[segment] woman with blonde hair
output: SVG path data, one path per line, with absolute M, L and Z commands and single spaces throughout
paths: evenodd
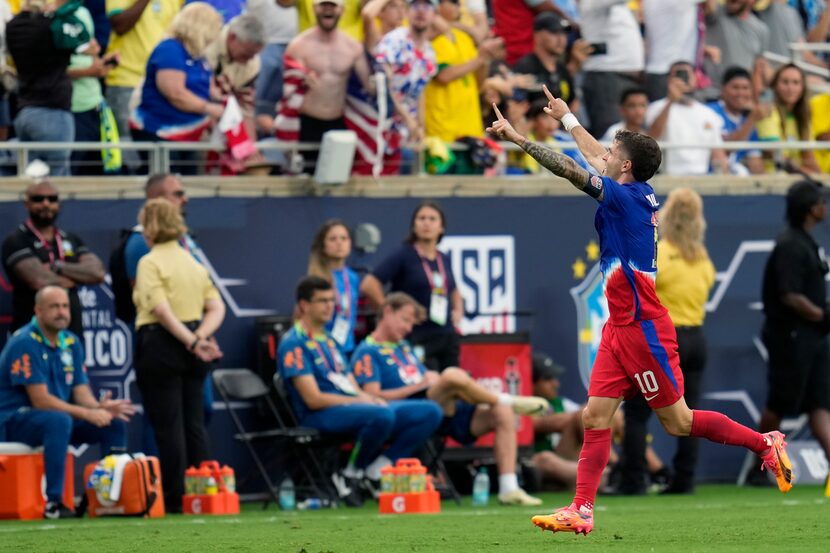
M 204 56 L 206 48 L 220 33 L 223 23 L 222 16 L 206 2 L 194 2 L 185 6 L 175 17 L 168 31 L 169 37 L 159 43 L 149 57 L 139 104 L 131 114 L 129 124 L 134 140 L 147 142 L 174 141 L 181 142 L 200 141 L 208 128 L 221 117 L 224 110 L 220 92 L 213 85 L 213 74 Z M 194 152 L 172 151 L 173 172 L 192 175 L 197 173 L 198 154 Z
M 178 242 L 187 230 L 178 207 L 163 198 L 148 200 L 139 216 L 145 239 L 152 249 L 138 263 L 133 299 L 136 306 L 136 348 L 134 365 L 145 413 L 153 427 L 158 447 L 167 512 L 181 512 L 185 469 L 209 458 L 208 440 L 203 415 L 203 385 L 212 363 L 221 357 L 222 353 L 213 337 L 224 319 L 225 307 L 207 272 Z
M 668 310 L 676 331 L 679 356 L 685 383 L 685 401 L 692 410 L 698 408 L 701 396 L 702 378 L 707 356 L 707 350 L 703 329 L 706 304 L 715 279 L 715 269 L 704 243 L 706 224 L 703 213 L 703 202 L 699 194 L 692 189 L 678 188 L 670 192 L 659 214 L 660 239 L 658 243 L 656 289 L 660 301 Z M 646 426 L 652 411 L 641 397 L 625 403 L 625 426 L 624 457 L 631 468 L 623 467 L 623 479 L 633 480 L 641 472 L 638 466 L 645 466 Z M 664 494 L 690 494 L 694 492 L 694 475 L 698 454 L 697 438 L 683 437 L 678 439 L 678 446 L 673 461 L 673 473 Z
M 352 244 L 351 234 L 344 221 L 337 219 L 330 219 L 319 228 L 312 242 L 307 274 L 321 277 L 332 284 L 336 297 L 335 310 L 326 328 L 347 355 L 351 354 L 355 347 L 354 333 L 357 312 L 360 281 L 359 275 L 345 264 L 351 252 Z

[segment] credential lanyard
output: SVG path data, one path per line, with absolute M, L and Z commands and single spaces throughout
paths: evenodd
M 333 368 L 320 343 L 301 323 L 298 323 L 300 331 L 308 337 L 312 347 L 315 351 L 316 355 L 321 358 L 326 367 L 329 372 L 335 372 L 339 374 L 343 372 L 343 369 L 336 354 L 332 350 L 332 345 L 331 341 L 327 336 L 324 343 L 326 349 L 334 363 Z
M 436 286 L 435 278 L 436 274 L 432 269 L 426 257 L 422 254 L 420 249 L 416 246 L 415 248 L 420 258 L 424 272 L 430 285 L 433 294 L 448 296 L 448 290 L 449 284 L 447 278 L 446 272 L 441 253 L 440 251 L 436 251 L 436 260 L 438 268 L 438 274 L 441 279 L 441 287 Z M 443 293 L 437 291 L 440 289 Z
M 31 221 L 31 219 L 27 219 L 24 224 L 35 236 L 39 241 L 47 253 L 49 260 L 51 266 L 55 261 L 55 257 L 49 244 L 40 232 Z M 55 226 L 55 240 L 58 252 L 59 260 L 64 261 L 65 257 L 64 253 L 63 242 L 59 230 Z
M 341 295 L 338 287 L 335 285 L 336 306 L 336 310 L 342 313 L 343 318 L 349 319 L 351 308 L 352 295 L 349 274 L 345 268 L 340 271 L 343 281 L 343 294 Z

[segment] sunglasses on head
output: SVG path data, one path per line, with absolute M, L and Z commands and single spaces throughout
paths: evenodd
M 45 200 L 47 200 L 51 203 L 59 203 L 59 198 L 58 194 L 48 195 L 35 194 L 28 196 L 28 200 L 33 203 L 41 203 Z

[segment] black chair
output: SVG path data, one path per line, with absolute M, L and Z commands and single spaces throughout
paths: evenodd
M 278 493 L 260 456 L 254 446 L 255 442 L 269 442 L 288 446 L 287 452 L 291 457 L 291 462 L 287 468 L 298 467 L 312 493 L 318 497 L 326 499 L 333 505 L 337 505 L 338 497 L 322 468 L 313 449 L 320 438 L 319 432 L 315 429 L 297 426 L 292 414 L 288 414 L 291 420 L 286 420 L 286 415 L 281 415 L 271 398 L 269 389 L 258 376 L 248 369 L 219 369 L 212 373 L 213 381 L 238 431 L 233 437 L 246 445 L 263 479 L 268 487 L 269 495 L 262 506 L 264 510 L 272 499 L 279 505 Z M 264 430 L 248 431 L 243 425 L 238 412 L 239 406 L 234 405 L 234 401 L 260 401 L 266 415 L 273 418 L 272 424 L 277 425 Z

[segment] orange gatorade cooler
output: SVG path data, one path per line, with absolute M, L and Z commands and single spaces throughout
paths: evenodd
M 203 461 L 197 469 L 186 471 L 185 475 L 191 474 L 198 485 L 194 487 L 194 493 L 187 493 L 183 497 L 183 510 L 185 514 L 238 514 L 240 509 L 239 497 L 235 490 L 235 475 L 233 469 L 227 466 L 220 467 L 218 461 Z
M 44 491 L 45 487 L 43 454 L 40 449 L 34 449 L 23 443 L 11 442 L 1 442 L 0 447 L 0 519 L 42 519 L 45 507 Z M 67 453 L 64 483 L 63 504 L 71 509 L 74 505 L 74 457 Z
M 387 467 L 381 471 L 381 484 L 382 490 L 379 496 L 379 512 L 387 514 L 426 513 L 440 513 L 440 495 L 433 487 L 431 479 L 426 473 L 426 468 L 422 466 L 418 459 L 399 459 L 394 467 Z M 389 488 L 393 491 L 383 491 Z

